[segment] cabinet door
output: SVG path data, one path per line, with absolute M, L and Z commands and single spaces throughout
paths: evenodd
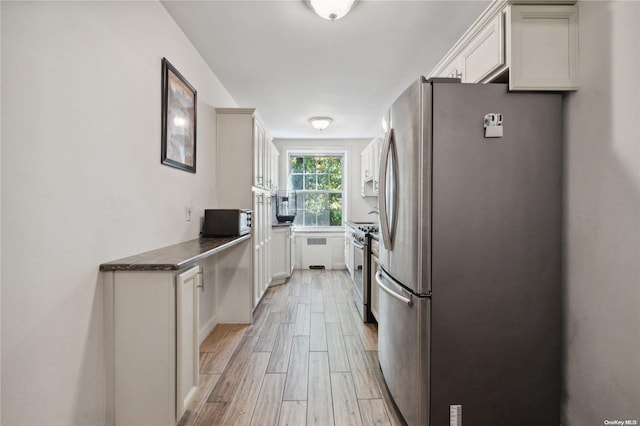
M 291 228 L 290 231 L 290 271 L 289 269 L 290 274 L 292 274 L 295 267 L 296 251 L 296 244 L 295 233 L 293 232 L 293 228 Z
M 268 137 L 265 132 L 264 149 L 263 156 L 262 156 L 264 175 L 264 188 L 270 190 L 272 187 L 271 166 L 272 154 L 272 145 Z
M 185 411 L 188 402 L 198 387 L 199 381 L 198 315 L 199 303 L 200 267 L 194 267 L 177 276 L 176 281 L 176 364 L 177 368 L 176 375 L 176 421 L 180 420 Z
M 350 231 L 347 231 L 345 237 L 345 264 L 350 276 L 352 274 L 353 262 L 353 251 L 351 248 L 351 244 L 352 238 L 349 232 Z
M 380 138 L 376 138 L 373 143 L 373 189 L 374 195 L 379 195 L 379 176 L 380 160 L 382 140 Z
M 504 31 L 503 16 L 500 12 L 484 27 L 463 51 L 460 56 L 463 83 L 476 83 L 481 82 L 488 76 L 505 65 L 504 53 Z
M 255 308 L 259 302 L 262 295 L 261 290 L 261 282 L 262 278 L 261 271 L 262 270 L 261 265 L 261 243 L 262 227 L 261 220 L 262 215 L 261 204 L 261 200 L 262 194 L 258 193 L 254 193 L 254 209 L 252 221 L 252 234 L 254 251 L 253 262 L 253 308 Z
M 271 149 L 272 148 L 271 171 L 271 187 L 272 191 L 277 191 L 278 187 L 279 171 L 279 153 L 272 143 Z
M 290 257 L 289 251 L 290 247 L 288 228 L 278 227 L 273 230 L 272 245 L 271 247 L 272 251 L 272 278 L 277 279 L 286 278 L 290 273 L 288 269 Z
M 263 188 L 265 184 L 264 178 L 265 168 L 264 162 L 265 150 L 265 141 L 266 137 L 265 130 L 256 118 L 254 121 L 255 130 L 254 141 L 254 185 L 258 187 Z
M 507 11 L 507 61 L 510 67 L 510 80 L 509 85 L 511 90 L 577 90 L 578 35 L 577 6 L 541 5 L 510 5 Z
M 265 229 L 265 245 L 266 247 L 265 252 L 265 256 L 264 285 L 264 290 L 270 285 L 272 276 L 272 268 L 271 264 L 272 260 L 272 228 L 271 223 L 272 211 L 272 199 L 270 194 L 266 194 L 265 213 L 265 221 L 264 225 Z

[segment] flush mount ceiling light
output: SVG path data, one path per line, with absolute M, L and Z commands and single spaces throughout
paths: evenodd
M 313 117 L 309 119 L 309 121 L 313 127 L 320 131 L 321 131 L 327 128 L 333 120 L 329 117 Z
M 350 11 L 356 1 L 357 0 L 306 0 L 306 2 L 311 9 L 322 18 L 332 21 L 334 21 L 343 17 Z

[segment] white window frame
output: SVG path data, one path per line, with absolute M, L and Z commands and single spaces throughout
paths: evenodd
M 295 225 L 296 231 L 307 232 L 344 232 L 344 225 L 347 215 L 347 207 L 348 187 L 347 183 L 348 169 L 348 152 L 345 150 L 326 150 L 322 149 L 318 150 L 311 149 L 309 150 L 286 150 L 286 186 L 288 191 L 292 191 L 291 184 L 291 163 L 290 158 L 293 156 L 341 156 L 343 161 L 342 170 L 342 226 L 305 226 Z M 304 191 L 311 193 L 314 191 Z M 327 192 L 325 191 L 317 191 L 320 192 Z

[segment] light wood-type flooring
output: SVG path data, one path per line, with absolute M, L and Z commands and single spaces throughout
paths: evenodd
M 365 324 L 357 317 L 352 297 L 352 285 L 345 271 L 296 270 L 287 284 L 269 288 L 256 310 L 253 325 L 218 325 L 200 347 L 200 385 L 179 425 L 365 425 L 399 425 L 403 424 L 388 394 L 379 367 L 377 353 L 377 327 L 373 324 Z

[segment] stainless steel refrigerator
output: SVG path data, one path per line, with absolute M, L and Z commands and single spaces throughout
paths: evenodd
M 387 132 L 381 155 L 379 208 L 382 234 L 376 280 L 379 290 L 379 363 L 392 398 L 409 425 L 491 426 L 496 425 L 540 426 L 560 424 L 561 307 L 561 221 L 562 115 L 561 94 L 544 93 L 509 93 L 505 84 L 461 84 L 455 80 L 419 80 L 410 86 L 390 107 L 391 127 Z

